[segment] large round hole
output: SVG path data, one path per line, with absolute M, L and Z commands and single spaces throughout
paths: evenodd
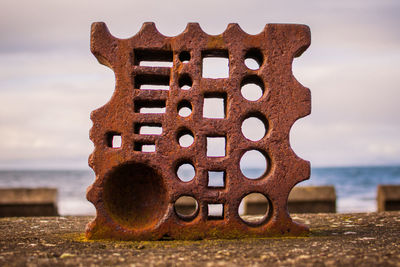
M 262 80 L 257 76 L 251 75 L 253 76 L 248 76 L 244 79 L 243 80 L 241 84 L 241 93 L 244 98 L 250 101 L 256 101 L 261 98 L 264 92 L 264 84 Z
M 192 112 L 192 107 L 190 102 L 185 100 L 182 100 L 178 105 L 178 114 L 182 117 L 189 117 Z
M 266 172 L 268 165 L 266 157 L 259 151 L 257 150 L 249 150 L 242 155 L 240 162 L 240 167 L 242 174 L 246 177 L 250 179 L 257 179 L 259 178 Z
M 192 180 L 195 176 L 195 169 L 193 165 L 189 163 L 183 163 L 179 165 L 177 169 L 177 175 L 180 180 L 184 182 L 187 182 Z
M 187 74 L 184 74 L 180 77 L 179 82 L 179 87 L 183 90 L 189 90 L 192 86 L 192 81 L 191 77 Z
M 245 55 L 245 63 L 246 67 L 250 69 L 255 70 L 259 69 L 260 67 L 263 63 L 263 56 L 260 50 L 258 49 L 253 48 L 253 49 L 248 50 L 246 54 Z
M 137 163 L 130 163 L 118 167 L 110 172 L 105 178 L 103 198 L 105 208 L 112 219 L 122 226 L 134 229 L 151 227 L 161 220 L 166 211 L 168 202 L 165 188 L 161 175 L 148 165 Z
M 239 210 L 239 215 L 242 220 L 250 224 L 258 224 L 262 222 L 269 212 L 269 202 L 267 198 L 263 194 L 259 193 L 250 193 L 243 198 L 240 203 Z
M 191 217 L 193 218 L 196 214 L 198 210 L 198 203 L 195 198 L 194 198 L 190 196 L 182 196 L 178 198 L 174 204 L 174 208 L 177 215 L 182 218 L 187 219 Z
M 178 135 L 178 141 L 181 147 L 188 147 L 192 145 L 194 141 L 193 133 L 190 130 L 186 129 L 181 131 L 180 131 Z
M 179 55 L 179 60 L 183 63 L 188 63 L 190 61 L 191 57 L 190 52 L 186 51 L 182 51 Z
M 243 121 L 241 128 L 243 135 L 248 139 L 252 141 L 258 141 L 264 137 L 266 132 L 266 126 L 264 122 L 260 119 L 256 117 L 249 117 Z

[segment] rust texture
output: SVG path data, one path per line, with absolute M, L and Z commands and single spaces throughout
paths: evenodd
M 93 125 L 89 136 L 96 147 L 88 160 L 96 175 L 95 182 L 87 189 L 87 197 L 97 210 L 97 217 L 87 225 L 86 236 L 91 239 L 108 238 L 131 240 L 155 240 L 167 237 L 177 239 L 260 237 L 307 234 L 309 227 L 292 221 L 287 209 L 288 196 L 293 186 L 310 177 L 310 163 L 296 156 L 290 146 L 289 137 L 290 128 L 296 120 L 309 114 L 311 110 L 311 98 L 309 89 L 302 86 L 294 77 L 291 70 L 293 58 L 301 55 L 310 44 L 310 30 L 306 25 L 286 24 L 268 24 L 260 34 L 248 35 L 236 24 L 230 24 L 221 35 L 207 35 L 197 23 L 189 23 L 184 31 L 178 36 L 168 37 L 159 33 L 153 23 L 145 23 L 136 35 L 128 39 L 119 39 L 112 36 L 103 22 L 92 24 L 91 33 L 91 50 L 100 63 L 109 67 L 115 72 L 116 84 L 114 94 L 109 102 L 91 113 Z M 245 222 L 238 214 L 239 204 L 243 197 L 254 192 L 261 193 L 269 199 L 268 213 L 259 222 Z M 248 179 L 242 174 L 239 164 L 242 155 L 249 150 L 258 150 L 267 158 L 268 166 L 264 174 L 258 179 Z M 202 59 L 211 56 L 229 58 L 229 77 L 216 79 L 202 78 Z M 265 136 L 256 142 L 244 137 L 241 128 L 242 123 L 248 116 L 255 116 L 264 121 L 267 130 Z M 225 118 L 204 118 L 203 113 L 204 97 L 221 97 L 224 101 Z M 197 202 L 198 209 L 191 215 L 178 215 L 173 203 L 182 196 L 192 196 Z M 207 157 L 207 137 L 225 137 L 225 157 Z M 256 101 L 249 101 L 241 95 L 241 86 L 249 82 L 259 84 L 263 90 L 262 96 Z M 176 174 L 181 163 L 191 163 L 195 169 L 195 177 L 190 181 L 181 181 Z M 209 187 L 208 180 L 208 171 L 224 171 L 224 185 L 219 187 Z M 181 147 L 177 139 L 185 133 L 193 134 L 194 143 L 188 147 Z M 140 126 L 161 126 L 162 134 L 141 134 Z M 222 204 L 223 210 L 221 216 L 210 216 L 208 204 Z M 171 66 L 142 66 L 141 61 L 172 61 Z M 261 65 L 257 70 L 248 69 L 244 61 L 247 56 L 254 59 Z M 167 85 L 169 90 L 151 90 L 141 89 L 142 85 Z M 178 115 L 178 109 L 183 106 L 190 107 L 193 111 L 186 117 Z M 165 108 L 161 113 L 145 113 L 146 108 Z M 123 141 L 120 147 L 113 147 L 113 139 L 119 135 Z M 155 152 L 148 152 L 143 148 L 152 144 Z M 185 84 L 192 87 L 186 91 L 181 88 Z

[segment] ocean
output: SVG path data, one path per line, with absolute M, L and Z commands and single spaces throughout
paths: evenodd
M 300 186 L 304 185 L 334 185 L 336 189 L 337 199 L 337 209 L 339 213 L 356 212 L 369 212 L 376 211 L 376 197 L 377 185 L 382 184 L 400 184 L 400 166 L 387 166 L 383 167 L 345 167 L 313 168 L 310 179 L 299 184 Z M 31 188 L 40 187 L 52 187 L 57 188 L 59 193 L 58 207 L 60 215 L 95 215 L 95 210 L 92 204 L 86 200 L 86 189 L 94 180 L 94 172 L 87 170 L 0 170 L 0 187 L 4 188 L 19 187 L 27 187 Z M 257 172 L 260 170 L 254 169 L 248 169 L 248 172 Z

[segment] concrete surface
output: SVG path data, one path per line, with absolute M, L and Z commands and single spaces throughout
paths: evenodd
M 151 242 L 86 241 L 83 234 L 86 223 L 90 221 L 92 217 L 41 217 L 19 218 L 0 218 L 0 266 L 155 266 L 300 266 L 400 266 L 400 212 L 384 212 L 382 213 L 345 214 L 297 214 L 291 216 L 296 220 L 305 223 L 311 227 L 310 237 L 292 238 L 275 238 L 227 240 L 174 241 L 170 240 Z

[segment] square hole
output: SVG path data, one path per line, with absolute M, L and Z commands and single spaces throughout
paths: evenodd
M 154 144 L 145 144 L 143 145 L 142 146 L 142 152 L 155 152 L 156 150 L 156 148 Z
M 208 187 L 225 187 L 225 171 L 208 171 Z
M 134 146 L 134 150 L 136 151 L 147 152 L 145 153 L 154 152 L 156 151 L 156 147 L 155 144 L 142 143 L 136 142 L 135 142 Z
M 229 78 L 229 56 L 227 50 L 210 50 L 208 51 L 202 51 L 202 78 Z
M 135 124 L 135 131 L 134 129 L 135 134 L 154 135 L 161 135 L 163 130 L 162 127 L 162 125 L 158 123 L 149 123 L 145 124 L 139 123 L 137 124 Z
M 107 141 L 107 146 L 113 148 L 120 148 L 122 145 L 122 138 L 120 133 L 113 132 L 109 132 L 106 137 Z
M 207 157 L 224 157 L 226 154 L 226 137 L 207 137 Z
M 208 204 L 208 219 L 223 219 L 224 215 L 224 208 L 223 204 Z
M 203 117 L 206 118 L 222 119 L 225 118 L 226 114 L 226 94 L 210 93 L 211 94 L 206 94 L 204 97 L 203 110 Z

